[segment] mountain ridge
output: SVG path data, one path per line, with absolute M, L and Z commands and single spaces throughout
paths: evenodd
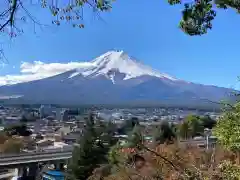
M 236 90 L 210 85 L 204 85 L 185 81 L 176 78 L 164 73 L 157 71 L 150 67 L 138 62 L 123 51 L 110 51 L 92 60 L 90 67 L 72 69 L 72 70 L 49 77 L 43 79 L 27 82 L 0 87 L 0 96 L 11 96 L 16 95 L 21 96 L 20 100 L 39 103 L 44 102 L 44 103 L 69 104 L 112 104 L 134 102 L 151 102 L 184 104 L 193 103 L 203 103 L 202 99 L 207 99 L 217 102 L 225 98 L 229 98 L 229 94 Z

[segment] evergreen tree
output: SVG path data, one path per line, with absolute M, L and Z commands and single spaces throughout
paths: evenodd
M 217 121 L 213 119 L 209 116 L 207 115 L 208 116 L 204 116 L 200 118 L 202 125 L 204 128 L 212 129 L 216 124 Z
M 71 162 L 70 163 L 68 169 L 68 179 L 72 179 L 85 180 L 90 176 L 91 176 L 94 169 L 98 167 L 102 164 L 107 162 L 107 156 L 108 151 L 107 151 L 99 137 L 99 132 L 98 132 L 96 127 L 95 126 L 93 115 L 90 115 L 89 119 L 87 120 L 86 121 L 86 125 L 84 129 L 83 133 L 79 140 L 79 144 L 78 146 L 74 148 Z
M 139 125 L 135 125 L 135 126 L 132 131 L 128 136 L 127 142 L 128 140 L 127 146 L 130 148 L 136 148 L 141 149 L 141 144 L 142 144 L 144 139 L 143 138 L 141 131 L 141 127 Z
M 185 120 L 181 123 L 178 128 L 178 132 L 180 136 L 180 137 L 184 138 L 184 139 L 201 135 L 204 133 L 204 127 L 202 122 L 199 116 L 194 115 L 190 115 L 185 118 Z
M 130 119 L 125 121 L 123 125 L 118 131 L 120 134 L 127 134 L 133 130 L 136 125 L 139 125 L 139 121 L 137 117 L 133 117 Z
M 157 144 L 161 144 L 167 142 L 171 142 L 175 139 L 176 135 L 175 134 L 174 127 L 167 122 L 168 121 L 163 121 L 160 126 L 158 126 L 155 130 L 155 131 L 153 135 L 154 142 Z
M 114 165 L 119 164 L 120 160 L 121 162 L 121 157 L 119 152 L 122 147 L 121 146 L 119 142 L 117 143 L 113 146 L 111 148 L 109 151 L 108 156 L 108 160 L 109 164 L 113 166 Z
M 178 130 L 178 136 L 183 139 L 187 139 L 191 137 L 192 135 L 190 131 L 190 129 L 189 124 L 185 121 L 183 122 L 180 124 L 179 124 L 178 128 L 177 132 Z
M 108 145 L 107 148 L 109 148 L 109 149 L 118 142 L 118 139 L 114 137 L 115 133 L 117 129 L 116 125 L 114 124 L 110 121 L 106 123 L 105 123 L 103 128 L 104 128 L 102 132 L 103 132 L 100 138 L 102 142 L 106 145 Z
M 12 125 L 10 126 L 5 128 L 4 130 L 8 136 L 18 135 L 21 136 L 30 136 L 32 133 L 25 124 L 14 124 L 16 125 Z

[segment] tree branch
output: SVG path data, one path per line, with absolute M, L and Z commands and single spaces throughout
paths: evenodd
M 4 24 L 0 26 L 0 31 L 2 31 L 9 23 L 12 27 L 14 23 L 14 17 L 18 4 L 17 5 L 17 0 L 13 0 L 12 5 L 10 8 L 1 14 L 3 16 L 7 14 L 9 11 L 10 13 L 10 15 L 8 19 Z
M 28 10 L 24 7 L 22 2 L 20 0 L 20 3 L 19 3 L 21 7 L 25 12 L 30 19 L 36 24 L 41 26 L 44 24 L 42 24 L 34 18 Z
M 142 146 L 145 150 L 150 152 L 155 155 L 159 157 L 172 166 L 176 171 L 180 171 L 177 166 L 174 165 L 173 162 L 172 162 L 165 157 L 161 155 L 155 151 L 143 145 Z

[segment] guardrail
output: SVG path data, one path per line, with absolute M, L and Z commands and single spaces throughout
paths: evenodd
M 4 156 L 0 158 L 0 166 L 16 165 L 29 163 L 38 162 L 51 161 L 55 160 L 68 159 L 72 157 L 72 151 L 68 151 L 70 150 L 66 151 L 62 151 L 38 153 L 31 153 L 31 155 L 29 154 L 23 154 L 15 156 Z
M 23 152 L 16 154 L 10 154 L 0 153 L 0 161 L 3 158 L 12 157 L 27 156 L 43 155 L 46 154 L 53 154 L 61 152 L 72 152 L 73 150 L 73 146 L 72 148 L 66 149 L 62 148 L 61 150 L 57 150 L 45 151 L 41 151 L 33 152 L 27 153 L 29 152 Z

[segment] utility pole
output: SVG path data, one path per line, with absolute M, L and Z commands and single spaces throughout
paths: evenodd
M 211 130 L 207 128 L 205 128 L 204 131 L 204 133 L 206 137 L 206 148 L 208 151 L 209 147 L 209 137 L 211 133 Z

